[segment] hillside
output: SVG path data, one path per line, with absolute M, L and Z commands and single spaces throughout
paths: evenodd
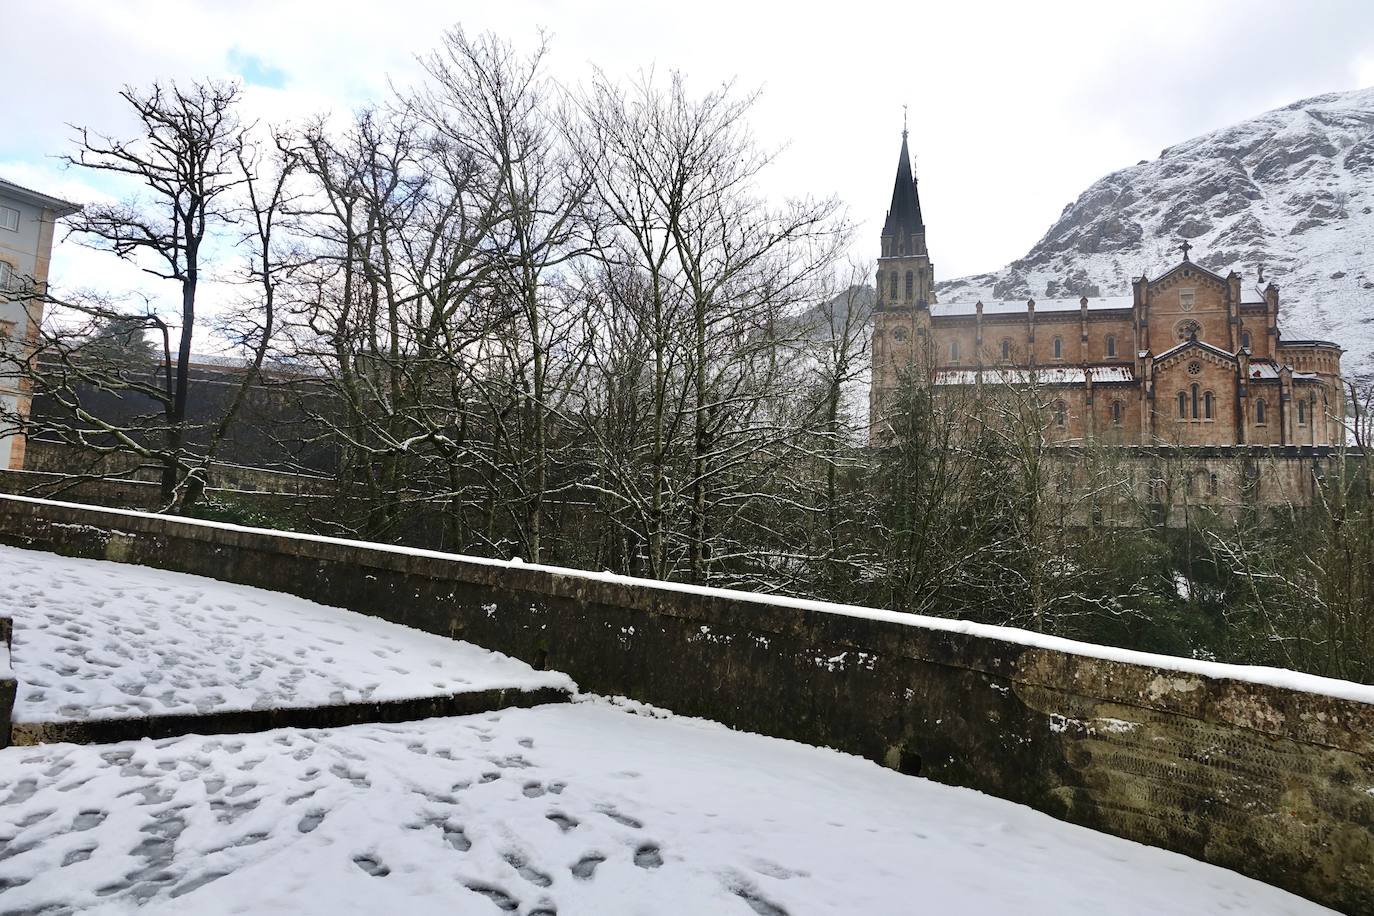
M 1071 203 L 1028 254 L 999 271 L 947 281 L 936 286 L 941 301 L 1124 294 L 1133 276 L 1156 273 L 1180 257 L 1174 250 L 1183 238 L 1193 243 L 1192 259 L 1221 274 L 1236 269 L 1253 287 L 1259 267 L 1282 288 L 1282 329 L 1288 339 L 1312 337 L 1337 341 L 1348 350 L 1344 362 L 1347 376 L 1374 378 L 1374 87 L 1310 98 L 1164 149 L 1158 158 L 1116 171 L 1098 180 Z

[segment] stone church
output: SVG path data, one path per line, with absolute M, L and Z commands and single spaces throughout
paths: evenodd
M 989 385 L 1037 385 L 1045 408 L 1046 436 L 1065 447 L 1097 442 L 1194 456 L 1208 479 L 1198 494 L 1223 497 L 1221 479 L 1239 476 L 1227 460 L 1291 458 L 1303 461 L 1302 467 L 1279 468 L 1270 460 L 1265 475 L 1279 474 L 1291 485 L 1269 487 L 1274 498 L 1302 499 L 1311 459 L 1322 459 L 1343 436 L 1344 395 L 1340 372 L 1341 349 L 1335 342 L 1285 339 L 1280 331 L 1280 289 L 1274 284 L 1249 284 L 1237 273 L 1219 276 L 1190 260 L 1190 245 L 1180 245 L 1181 259 L 1154 277 L 1139 276 L 1128 295 L 1093 298 L 939 303 L 917 187 L 904 132 L 891 203 L 881 237 L 872 343 L 873 370 L 870 397 L 870 441 L 881 444 L 891 431 L 885 419 L 900 379 L 914 371 L 939 386 L 978 391 Z M 1243 472 L 1252 478 L 1259 472 L 1250 465 Z

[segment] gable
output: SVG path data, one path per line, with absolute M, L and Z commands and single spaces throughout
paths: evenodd
M 1151 294 L 1180 286 L 1194 285 L 1199 286 L 1205 285 L 1224 293 L 1227 285 L 1225 278 L 1190 261 L 1182 261 L 1159 277 L 1147 284 Z
M 1218 348 L 1199 340 L 1190 340 L 1179 344 L 1162 353 L 1155 358 L 1154 364 L 1157 371 L 1164 372 L 1176 366 L 1197 361 L 1205 365 L 1213 365 L 1231 371 L 1237 364 L 1235 357 Z

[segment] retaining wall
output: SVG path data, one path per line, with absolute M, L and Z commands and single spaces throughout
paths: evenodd
M 971 624 L 491 561 L 0 496 L 0 542 L 76 555 L 143 564 L 277 590 L 472 642 L 568 673 L 587 691 L 627 696 L 743 729 L 861 754 L 891 767 L 1024 803 L 1057 817 L 1228 867 L 1350 913 L 1374 913 L 1374 688 L 1283 672 L 1165 659 Z

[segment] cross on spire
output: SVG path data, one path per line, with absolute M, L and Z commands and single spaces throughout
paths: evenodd
M 902 104 L 903 112 L 903 133 L 902 131 L 903 140 L 907 140 L 908 130 L 907 120 L 908 108 L 907 104 Z
M 1182 251 L 1184 261 L 1189 261 L 1189 252 L 1193 246 L 1189 242 L 1185 240 L 1177 247 Z

